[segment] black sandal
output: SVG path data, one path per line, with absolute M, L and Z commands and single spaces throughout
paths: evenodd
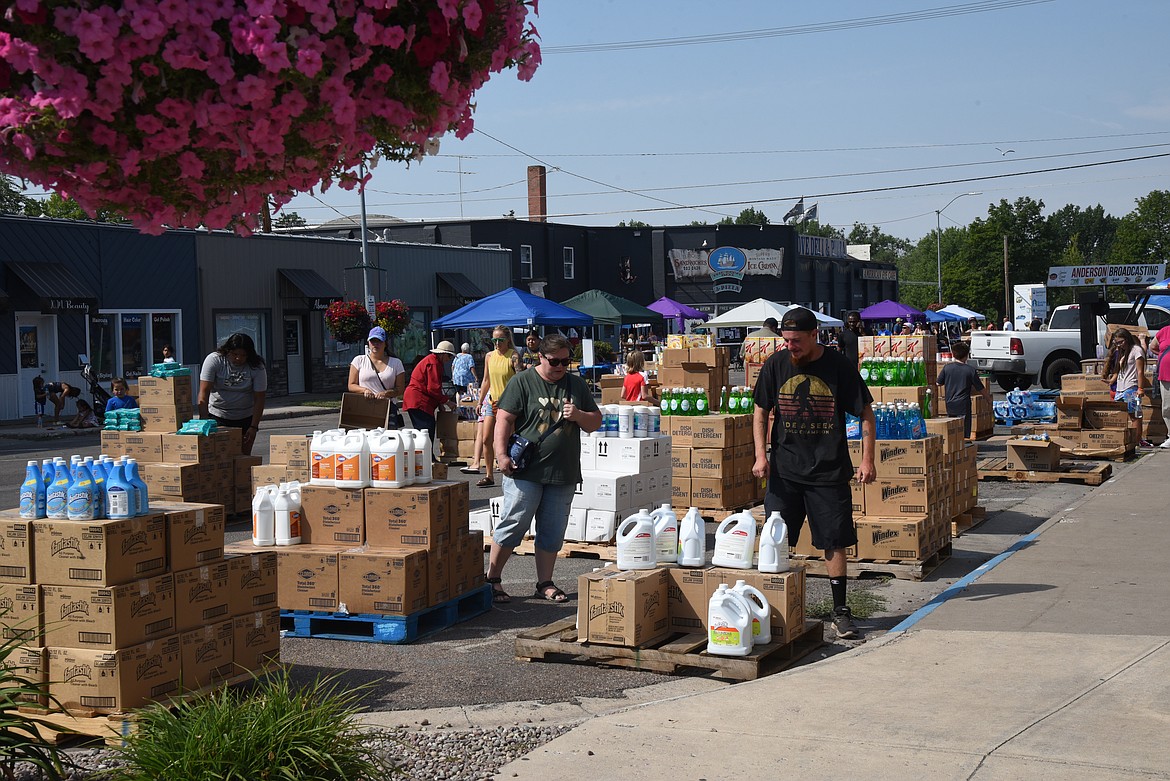
M 533 597 L 556 603 L 563 603 L 568 601 L 569 597 L 550 580 L 538 583 Z
M 501 577 L 489 578 L 485 578 L 485 583 L 492 585 L 492 601 L 496 604 L 502 604 L 509 603 L 511 599 L 510 595 L 501 588 L 495 588 L 501 584 Z

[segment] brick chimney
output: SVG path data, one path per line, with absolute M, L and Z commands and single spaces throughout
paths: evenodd
M 527 167 L 527 177 L 529 221 L 545 222 L 547 213 L 546 167 L 539 165 L 532 165 Z

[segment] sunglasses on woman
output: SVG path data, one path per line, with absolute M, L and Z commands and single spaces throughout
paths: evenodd
M 547 360 L 550 366 L 557 367 L 557 366 L 564 367 L 569 367 L 572 358 L 554 358 L 544 355 L 545 360 Z
M 506 342 L 509 340 L 506 338 L 501 338 L 493 337 L 491 341 L 494 343 L 499 343 Z

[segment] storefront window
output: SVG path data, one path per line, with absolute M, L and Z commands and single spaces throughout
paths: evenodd
M 107 382 L 115 376 L 115 334 L 112 321 L 118 317 L 105 314 L 100 314 L 90 318 L 90 350 L 89 357 L 98 381 Z
M 339 342 L 328 333 L 328 329 L 324 329 L 324 349 L 323 353 L 326 367 L 334 368 L 348 366 L 354 357 L 362 354 L 364 347 L 363 343 L 350 344 Z
M 258 312 L 230 312 L 215 314 L 215 347 L 220 346 L 231 334 L 242 333 L 251 337 L 259 354 L 264 358 L 267 342 L 266 335 L 265 314 Z
M 143 327 L 145 316 L 141 314 L 121 314 L 121 342 L 122 376 L 128 379 L 140 376 L 146 372 L 143 350 Z
M 411 322 L 403 333 L 391 339 L 391 348 L 396 356 L 407 366 L 416 361 L 430 351 L 429 312 L 423 311 L 411 310 Z
M 152 328 L 151 336 L 152 354 L 152 363 L 159 363 L 163 361 L 162 349 L 164 345 L 171 345 L 175 353 L 176 360 L 181 363 L 183 359 L 181 346 L 178 342 L 176 330 L 176 320 L 178 316 L 172 313 L 156 313 L 151 316 Z

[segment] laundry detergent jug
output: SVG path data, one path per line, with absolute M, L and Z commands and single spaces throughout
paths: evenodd
M 714 655 L 737 656 L 744 656 L 750 653 L 753 647 L 752 634 L 752 617 L 746 600 L 740 595 L 730 590 L 726 584 L 720 584 L 709 600 L 707 620 L 708 632 L 707 652 Z
M 758 589 L 749 585 L 743 580 L 737 580 L 732 590 L 741 596 L 747 604 L 752 617 L 752 633 L 753 647 L 767 644 L 771 642 L 771 609 L 767 597 Z
M 715 543 L 712 563 L 716 566 L 743 569 L 751 569 L 755 552 L 756 521 L 749 511 L 743 511 L 729 516 L 718 526 L 715 535 Z
M 653 569 L 656 565 L 655 522 L 647 510 L 643 509 L 623 520 L 616 530 L 617 566 L 619 570 L 636 570 Z
M 760 572 L 771 573 L 784 572 L 790 570 L 789 556 L 788 529 L 779 511 L 773 511 L 763 526 L 760 535 L 757 567 Z
M 679 534 L 677 517 L 669 503 L 663 503 L 661 507 L 651 513 L 655 523 L 656 555 L 656 564 L 661 565 L 677 562 L 678 554 Z

